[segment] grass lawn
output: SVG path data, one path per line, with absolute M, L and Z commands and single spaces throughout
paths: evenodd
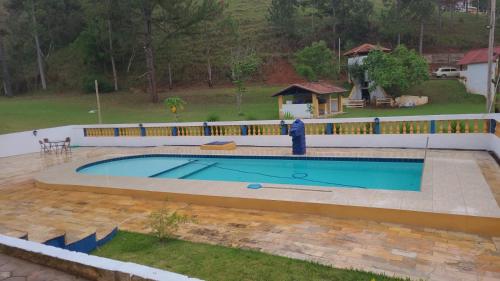
M 0 134 L 4 133 L 73 124 L 90 124 L 97 123 L 97 114 L 90 114 L 89 111 L 96 108 L 96 103 L 94 94 L 50 93 L 37 93 L 11 98 L 0 97 Z M 228 88 L 179 90 L 162 94 L 162 99 L 168 96 L 181 96 L 187 103 L 184 110 L 180 114 L 180 121 L 206 121 L 210 115 L 216 115 L 219 120 L 241 120 L 278 119 L 277 100 L 270 95 L 283 87 L 279 86 L 250 86 L 243 99 L 243 116 L 238 115 L 235 103 L 234 89 Z M 482 96 L 467 94 L 464 87 L 458 81 L 448 80 L 431 80 L 411 90 L 408 94 L 429 96 L 430 104 L 414 108 L 381 108 L 347 109 L 348 112 L 337 117 L 366 117 L 412 115 L 478 113 L 484 112 L 485 101 Z M 101 100 L 104 123 L 132 123 L 165 122 L 174 121 L 174 116 L 168 112 L 163 104 L 153 104 L 149 102 L 149 98 L 145 93 L 119 92 L 117 93 L 103 94 Z
M 268 281 L 305 280 L 309 281 L 316 280 L 369 281 L 374 280 L 378 281 L 387 280 L 403 280 L 369 273 L 352 270 L 342 270 L 309 262 L 276 256 L 254 251 L 176 240 L 172 240 L 166 243 L 159 243 L 155 237 L 149 235 L 120 231 L 114 239 L 103 247 L 93 252 L 94 255 L 142 264 L 171 271 L 206 280 L 223 281 L 264 280 Z

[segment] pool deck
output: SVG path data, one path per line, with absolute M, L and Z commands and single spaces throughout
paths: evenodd
M 100 176 L 77 173 L 75 169 L 88 163 L 108 159 L 107 155 L 55 166 L 40 173 L 35 178 L 39 187 L 84 191 L 120 195 L 126 195 L 173 200 L 191 203 L 243 208 L 316 214 L 347 218 L 356 218 L 433 227 L 491 235 L 500 235 L 500 211 L 493 193 L 474 156 L 486 152 L 454 151 L 427 151 L 422 178 L 421 192 L 351 188 L 335 188 L 311 186 L 273 184 L 264 184 L 263 188 L 256 190 L 246 188 L 249 183 L 239 182 L 168 179 L 158 178 Z M 367 152 L 360 151 L 353 157 L 364 158 L 424 158 L 425 150 L 402 150 L 399 154 L 394 151 L 379 150 L 370 156 Z M 183 148 L 187 151 L 181 154 L 206 154 L 197 148 Z M 321 156 L 323 149 L 313 150 L 307 156 Z M 281 154 L 274 155 L 289 155 L 289 151 L 277 149 Z M 245 154 L 247 148 L 229 154 Z M 216 155 L 226 155 L 229 153 L 211 152 Z M 263 155 L 270 155 L 263 151 Z
M 314 261 L 343 268 L 355 268 L 388 274 L 427 280 L 500 280 L 500 238 L 397 224 L 362 220 L 341 219 L 324 216 L 220 207 L 164 201 L 126 195 L 114 195 L 72 190 L 57 190 L 37 188 L 33 182 L 35 175 L 56 165 L 78 161 L 86 162 L 99 157 L 107 158 L 150 153 L 210 153 L 193 147 L 111 148 L 78 148 L 70 155 L 46 155 L 32 154 L 0 159 L 0 225 L 12 230 L 30 233 L 30 240 L 42 241 L 57 234 L 62 230 L 74 236 L 87 235 L 89 231 L 103 232 L 117 225 L 123 230 L 148 232 L 147 219 L 149 213 L 165 205 L 170 209 L 196 218 L 196 224 L 187 224 L 179 230 L 178 235 L 187 240 L 254 249 L 274 254 Z M 427 155 L 440 160 L 433 163 L 468 163 L 483 174 L 482 179 L 487 182 L 494 197 L 500 198 L 500 168 L 488 153 L 472 151 L 449 151 L 433 150 Z M 309 149 L 309 155 L 320 156 L 359 157 L 394 157 L 417 158 L 424 154 L 419 150 L 381 149 Z M 289 149 L 271 148 L 250 148 L 242 147 L 227 154 L 258 155 L 288 155 Z M 455 172 L 451 175 L 443 175 L 445 180 L 457 176 Z M 220 151 L 214 154 L 226 154 Z

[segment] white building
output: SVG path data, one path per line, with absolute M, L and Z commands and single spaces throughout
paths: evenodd
M 352 77 L 349 70 L 349 81 L 354 85 L 349 96 L 349 100 L 364 100 L 368 104 L 375 101 L 378 97 L 380 99 L 389 97 L 387 93 L 379 86 L 375 87 L 375 89 L 369 89 L 373 82 L 369 79 L 367 71 L 365 71 L 364 77 Z M 355 48 L 344 53 L 344 56 L 348 57 L 348 68 L 354 67 L 357 65 L 362 66 L 370 51 L 379 50 L 385 52 L 390 52 L 390 49 L 375 45 L 369 44 L 364 44 Z
M 480 94 L 486 96 L 487 94 L 488 61 L 488 51 L 487 47 L 482 49 L 477 49 L 467 52 L 464 56 L 458 63 L 460 67 L 460 71 L 461 81 L 465 84 L 466 88 L 469 93 Z M 495 48 L 494 53 L 494 59 L 493 70 L 496 72 L 492 74 L 494 78 L 496 73 L 498 73 L 498 61 L 500 53 L 500 46 Z

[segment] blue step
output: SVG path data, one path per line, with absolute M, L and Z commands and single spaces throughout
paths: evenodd
M 196 160 L 186 165 L 180 166 L 174 169 L 172 169 L 156 176 L 156 177 L 165 178 L 170 178 L 183 179 L 188 177 L 192 175 L 217 164 L 216 162 L 200 162 Z

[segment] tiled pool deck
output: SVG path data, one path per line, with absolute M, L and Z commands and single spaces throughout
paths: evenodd
M 191 240 L 257 249 L 267 252 L 329 264 L 339 267 L 353 267 L 367 270 L 434 280 L 500 280 L 500 241 L 496 238 L 392 224 L 358 220 L 345 220 L 321 216 L 224 208 L 169 202 L 167 206 L 197 218 L 197 224 L 190 224 L 179 232 L 180 237 Z M 39 189 L 34 187 L 32 180 L 36 172 L 59 163 L 146 153 L 208 153 L 193 147 L 162 147 L 158 148 L 76 148 L 71 156 L 41 156 L 34 154 L 0 159 L 0 224 L 7 228 L 36 234 L 33 238 L 40 241 L 54 233 L 65 230 L 77 236 L 92 229 L 104 231 L 117 224 L 121 229 L 147 232 L 146 219 L 150 211 L 160 207 L 164 202 L 118 195 L 108 195 L 83 192 Z M 432 197 L 453 197 L 448 206 L 431 206 L 432 210 L 476 214 L 480 211 L 493 216 L 499 209 L 492 196 L 498 196 L 500 168 L 486 152 L 458 151 L 428 151 L 429 182 L 444 189 L 442 193 L 431 193 Z M 424 156 L 422 150 L 374 149 L 309 149 L 309 155 L 323 156 L 374 157 L 394 157 L 417 158 Z M 271 148 L 240 148 L 229 154 L 260 155 L 289 155 L 289 149 Z M 465 189 L 469 185 L 479 186 L 482 194 L 489 193 L 489 198 L 482 208 L 473 208 L 476 198 Z

